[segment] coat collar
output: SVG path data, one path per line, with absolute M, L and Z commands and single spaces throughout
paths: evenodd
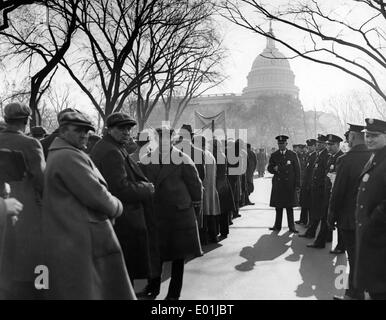
M 374 157 L 369 157 L 371 158 L 369 159 L 373 158 L 370 164 L 370 160 L 369 161 L 365 166 L 361 174 L 361 177 L 365 174 L 372 170 L 377 166 L 378 166 L 386 160 L 386 147 L 382 148 L 383 149 L 378 150 L 374 153 Z
M 348 153 L 353 152 L 369 152 L 369 150 L 365 144 L 358 144 L 360 145 L 356 145 L 351 148 L 348 152 Z
M 17 130 L 13 128 L 9 127 L 8 127 L 1 132 L 3 133 L 10 133 L 22 135 L 25 135 L 25 133 L 20 130 Z
M 175 167 L 171 162 L 173 153 L 174 154 L 181 153 L 183 152 L 177 149 L 174 145 L 171 149 L 170 154 L 170 164 L 163 164 L 158 172 L 158 175 L 155 180 L 155 185 L 157 186 L 169 175 L 173 172 L 174 172 L 176 168 Z M 157 155 L 157 156 L 159 160 L 159 150 L 157 147 L 152 153 Z M 160 164 L 153 164 L 154 166 L 159 168 Z
M 56 137 L 53 141 L 49 148 L 49 151 L 56 150 L 64 149 L 68 149 L 73 150 L 79 152 L 83 152 L 83 151 L 77 148 L 76 148 L 60 137 Z

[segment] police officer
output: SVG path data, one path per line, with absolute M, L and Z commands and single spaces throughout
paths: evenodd
M 270 206 L 276 208 L 276 217 L 274 226 L 269 230 L 277 231 L 281 231 L 283 208 L 286 208 L 289 231 L 295 233 L 299 232 L 295 228 L 293 212 L 293 207 L 296 206 L 296 194 L 300 189 L 300 166 L 298 158 L 295 152 L 287 149 L 287 141 L 289 137 L 284 135 L 280 135 L 276 137 L 279 149 L 272 154 L 269 160 L 268 171 L 274 175 L 272 181 L 272 189 L 271 193 Z
M 366 164 L 360 176 L 356 207 L 356 257 L 354 281 L 356 288 L 368 291 L 372 299 L 386 299 L 386 207 L 385 209 L 386 197 L 385 193 L 386 187 L 386 122 L 375 119 L 365 119 L 366 123 L 365 134 L 365 141 L 369 150 L 373 152 L 369 160 Z
M 329 230 L 327 223 L 327 218 L 328 206 L 332 185 L 335 179 L 336 173 L 336 164 L 337 158 L 344 154 L 340 149 L 340 143 L 343 139 L 333 134 L 327 134 L 327 150 L 329 155 L 324 176 L 325 181 L 322 199 L 319 204 L 321 208 L 320 223 L 320 229 L 318 234 L 314 242 L 307 245 L 307 247 L 316 248 L 324 248 L 326 243 L 332 241 L 332 230 Z M 331 253 L 344 253 L 343 241 L 339 238 L 337 248 L 331 251 Z
M 355 212 L 356 198 L 359 182 L 359 177 L 364 167 L 370 156 L 370 154 L 364 142 L 364 134 L 360 131 L 364 130 L 364 126 L 349 124 L 349 128 L 347 138 L 350 150 L 345 154 L 338 158 L 337 162 L 338 164 L 335 182 L 332 189 L 329 206 L 328 219 L 328 223 L 331 227 L 336 223 L 343 239 L 347 252 L 350 269 L 349 276 L 349 285 L 343 297 L 335 296 L 334 299 L 339 300 L 364 299 L 363 291 L 358 289 L 354 285 L 353 281 L 355 266 Z
M 316 151 L 316 139 L 309 139 L 305 142 L 307 143 L 308 151 L 306 158 L 306 165 L 305 165 L 303 182 L 301 186 L 300 199 L 301 212 L 300 216 L 300 220 L 294 223 L 300 224 L 307 225 L 309 221 L 309 214 L 311 203 L 311 196 L 310 191 L 311 185 L 312 171 L 317 154 Z M 298 236 L 303 236 L 302 234 Z
M 324 192 L 326 173 L 328 154 L 326 147 L 326 143 L 327 137 L 319 133 L 316 142 L 316 158 L 312 168 L 311 178 L 310 185 L 310 213 L 309 226 L 304 234 L 298 235 L 301 237 L 310 238 L 314 238 L 316 233 L 317 228 L 319 224 L 320 219 L 322 215 L 322 205 L 324 196 Z

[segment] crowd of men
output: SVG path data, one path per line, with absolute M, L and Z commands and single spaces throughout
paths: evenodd
M 338 241 L 331 254 L 347 253 L 350 268 L 349 285 L 344 296 L 335 299 L 364 299 L 366 290 L 372 299 L 386 299 L 386 122 L 375 119 L 366 119 L 366 126 L 350 125 L 345 137 L 350 149 L 345 154 L 341 149 L 342 138 L 333 134 L 322 135 L 306 141 L 306 145 L 293 145 L 293 151 L 287 149 L 289 136 L 281 135 L 277 137 L 278 150 L 273 149 L 269 157 L 263 148 L 256 152 L 241 140 L 220 140 L 214 137 L 209 141 L 202 135 L 195 134 L 190 125 L 183 125 L 177 132 L 169 127 L 155 128 L 153 137 L 141 131 L 134 140 L 131 132 L 137 122 L 127 114 L 119 112 L 108 115 L 102 137 L 89 133 L 96 130 L 86 115 L 75 109 L 66 109 L 58 114 L 58 129 L 48 135 L 41 127 L 32 128 L 29 136 L 25 134 L 31 113 L 28 107 L 19 103 L 11 103 L 4 108 L 5 125 L 0 128 L 0 182 L 2 187 L 0 201 L 0 294 L 2 299 L 155 299 L 160 292 L 163 263 L 172 262 L 171 279 L 165 300 L 178 300 L 182 290 L 185 259 L 203 255 L 202 247 L 228 237 L 232 220 L 240 216 L 240 207 L 253 204 L 248 197 L 254 190 L 253 179 L 255 171 L 263 178 L 265 167 L 273 175 L 270 206 L 275 207 L 276 217 L 272 231 L 277 232 L 282 229 L 282 215 L 285 207 L 289 232 L 298 233 L 295 224 L 305 225 L 306 231 L 298 236 L 315 240 L 308 247 L 318 249 L 332 241 L 333 229 L 337 229 Z M 36 266 L 46 266 L 49 271 L 49 290 L 36 290 Z M 134 293 L 134 279 L 148 279 L 143 291 Z M 293 207 L 301 207 L 300 220 L 294 221 Z
M 86 115 L 75 109 L 66 109 L 58 114 L 58 128 L 49 135 L 42 127 L 34 127 L 25 135 L 32 110 L 20 103 L 11 103 L 4 107 L 4 122 L 0 134 L 0 182 L 4 188 L 0 202 L 0 296 L 5 299 L 154 299 L 160 291 L 163 262 L 172 261 L 171 279 L 166 300 L 179 300 L 182 288 L 185 259 L 203 255 L 202 246 L 217 242 L 227 237 L 232 220 L 240 216 L 239 208 L 252 204 L 248 197 L 253 191 L 253 176 L 258 164 L 267 160 L 263 156 L 260 161 L 250 145 L 245 146 L 242 140 L 221 140 L 206 141 L 205 136 L 194 134 L 191 125 L 183 125 L 178 132 L 168 127 L 155 128 L 154 136 L 140 132 L 135 140 L 131 137 L 136 121 L 125 113 L 114 113 L 107 117 L 102 137 L 90 133 L 95 129 Z M 35 268 L 42 265 L 49 269 L 49 290 L 37 290 L 35 286 Z M 134 279 L 148 279 L 148 284 L 142 292 L 134 293 Z
M 367 118 L 365 126 L 350 124 L 345 136 L 349 149 L 345 154 L 341 149 L 342 138 L 333 134 L 318 135 L 317 139 L 308 139 L 306 145 L 294 145 L 293 151 L 287 149 L 288 136 L 281 135 L 276 137 L 279 150 L 273 152 L 269 160 L 268 171 L 273 174 L 270 205 L 276 209 L 276 217 L 274 225 L 270 230 L 281 231 L 283 209 L 286 208 L 289 231 L 297 234 L 295 223 L 305 226 L 306 231 L 298 236 L 315 240 L 306 246 L 317 249 L 325 248 L 327 242 L 332 242 L 333 230 L 337 229 L 337 246 L 329 253 L 336 254 L 347 253 L 349 264 L 349 273 L 348 286 L 344 296 L 333 296 L 337 300 L 363 300 L 367 291 L 371 299 L 386 299 L 386 170 L 386 121 Z M 300 219 L 294 223 L 293 208 L 301 206 Z

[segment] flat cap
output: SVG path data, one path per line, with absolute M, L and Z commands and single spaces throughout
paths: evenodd
M 78 111 L 73 111 L 75 112 L 67 112 L 61 116 L 59 123 L 59 127 L 68 124 L 74 125 L 76 126 L 88 128 L 90 130 L 95 131 L 95 129 L 92 124 L 92 123 L 87 116 L 82 113 Z
M 135 126 L 137 123 L 132 117 L 125 113 L 121 112 L 116 112 L 109 115 L 106 120 L 106 126 L 108 127 L 128 125 L 129 126 Z
M 288 136 L 284 135 L 280 135 L 274 138 L 277 140 L 279 141 L 277 142 L 286 142 L 289 138 Z
M 336 135 L 332 134 L 328 134 L 327 137 L 327 142 L 330 143 L 339 143 L 343 141 L 343 139 Z
M 365 120 L 366 122 L 366 126 L 363 132 L 368 132 L 373 133 L 371 132 L 378 133 L 386 133 L 386 122 L 382 120 L 369 118 L 366 118 Z
M 40 136 L 45 134 L 48 132 L 41 126 L 34 126 L 36 127 L 32 127 L 30 131 L 33 137 L 34 136 Z
M 7 122 L 7 120 L 11 120 L 24 119 L 30 117 L 31 113 L 32 113 L 30 108 L 27 105 L 16 102 L 15 103 L 11 103 L 6 105 L 4 108 L 4 118 Z
M 348 132 L 349 131 L 358 132 L 362 132 L 365 128 L 365 126 L 361 125 L 359 125 L 347 123 L 349 126 Z
M 321 134 L 318 134 L 318 136 L 316 140 L 317 140 L 317 142 L 325 143 L 327 141 L 327 137 Z
M 307 147 L 308 146 L 312 146 L 316 145 L 317 140 L 315 139 L 310 139 L 306 140 Z

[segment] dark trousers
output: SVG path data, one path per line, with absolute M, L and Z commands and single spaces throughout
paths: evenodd
M 218 234 L 218 230 L 216 218 L 218 216 L 212 216 L 204 215 L 203 218 L 203 227 L 205 234 L 205 235 L 209 241 L 215 238 Z
M 300 217 L 299 221 L 301 222 L 299 223 L 307 224 L 309 220 L 309 208 L 306 208 L 302 207 L 301 210 Z
M 229 234 L 229 219 L 230 213 L 228 212 L 222 212 L 220 216 L 217 216 L 218 223 L 219 227 L 220 234 L 223 236 L 225 236 Z
M 306 231 L 305 234 L 309 237 L 315 237 L 317 228 L 319 224 L 319 220 L 317 219 L 311 219 L 310 223 L 309 221 L 309 226 Z
M 181 292 L 183 283 L 184 263 L 185 263 L 184 259 L 180 259 L 172 261 L 171 278 L 168 290 L 167 297 L 175 298 L 179 299 Z M 148 287 L 150 291 L 158 294 L 160 291 L 161 281 L 161 277 L 159 277 L 149 280 Z
M 329 230 L 327 223 L 327 217 L 328 216 L 324 215 L 323 216 L 320 220 L 320 229 L 315 240 L 315 244 L 323 246 L 325 246 L 326 242 L 328 242 L 332 241 L 332 230 Z
M 275 222 L 274 227 L 278 229 L 281 229 L 282 225 L 283 208 L 275 208 L 276 212 Z M 293 208 L 286 208 L 287 217 L 287 221 L 289 229 L 295 229 L 294 221 L 294 217 Z
M 364 292 L 360 290 L 355 288 L 354 284 L 355 260 L 356 255 L 355 244 L 356 237 L 355 230 L 340 230 L 341 237 L 343 238 L 343 242 L 347 251 L 348 260 L 350 269 L 349 275 L 349 279 L 348 288 L 345 293 L 348 296 L 357 299 L 364 300 Z
M 337 244 L 336 248 L 340 250 L 347 250 L 345 240 L 343 234 L 343 230 L 342 230 L 339 228 L 337 228 Z

